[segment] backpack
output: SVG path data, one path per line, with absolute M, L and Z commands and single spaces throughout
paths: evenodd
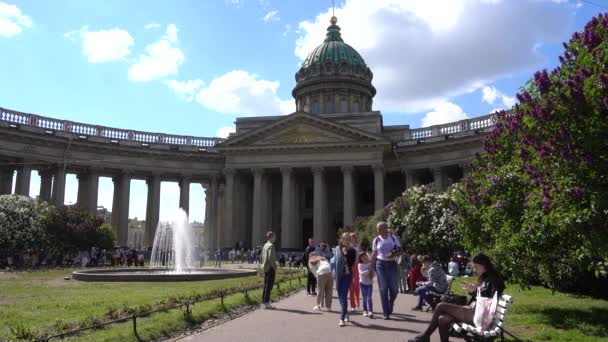
M 397 243 L 395 236 L 392 234 L 390 234 L 390 236 L 394 245 L 395 245 L 396 247 Z M 378 249 L 377 245 L 379 241 L 378 237 L 377 237 L 375 238 L 374 239 L 374 246 L 376 249 L 376 250 Z

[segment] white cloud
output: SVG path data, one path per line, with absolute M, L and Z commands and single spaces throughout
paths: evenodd
M 149 23 L 144 26 L 144 28 L 148 30 L 153 29 L 157 29 L 162 27 L 162 25 L 157 23 Z
M 416 112 L 430 109 L 439 100 L 445 100 L 471 91 L 502 77 L 542 64 L 545 60 L 534 47 L 539 43 L 560 42 L 573 30 L 574 20 L 573 12 L 566 6 L 558 5 L 548 1 L 530 1 L 523 5 L 517 1 L 430 0 L 422 1 L 375 0 L 346 0 L 336 10 L 344 41 L 359 51 L 374 73 L 374 85 L 378 91 L 374 104 L 377 109 L 399 112 Z M 312 21 L 299 22 L 299 37 L 296 42 L 295 55 L 302 59 L 323 41 L 331 14 L 331 8 L 315 17 Z
M 434 105 L 433 110 L 425 115 L 422 120 L 422 127 L 424 127 L 458 121 L 468 118 L 467 114 L 463 111 L 461 107 L 454 103 L 449 102 L 445 101 L 440 101 Z
M 78 31 L 65 32 L 64 37 L 72 41 L 76 42 L 78 38 L 82 39 L 82 51 L 90 63 L 101 63 L 119 60 L 127 56 L 131 53 L 130 48 L 135 43 L 131 36 L 127 31 L 117 28 L 113 28 L 108 30 L 90 31 L 88 26 L 84 26 Z
M 495 104 L 495 101 L 500 98 L 503 106 L 496 109 L 508 109 L 514 106 L 516 101 L 514 97 L 507 96 L 493 86 L 484 86 L 482 89 L 482 101 L 487 103 L 491 105 Z
M 269 11 L 263 18 L 264 21 L 266 22 L 275 21 L 279 21 L 280 19 L 280 17 L 278 15 L 278 11 L 276 10 L 272 11 Z
M 286 24 L 285 27 L 285 29 L 283 33 L 281 34 L 284 36 L 286 36 L 290 31 L 291 33 L 291 26 L 290 24 Z
M 183 81 L 171 80 L 167 80 L 163 82 L 178 95 L 180 99 L 184 101 L 189 102 L 193 101 L 195 97 L 197 90 L 205 83 L 201 80 L 198 79 L 194 80 Z
M 279 86 L 279 82 L 259 79 L 257 75 L 241 70 L 234 70 L 212 80 L 207 87 L 203 88 L 196 96 L 196 100 L 204 106 L 217 112 L 244 115 L 273 115 L 286 114 L 295 111 L 295 105 L 293 100 L 282 100 L 277 94 L 277 90 Z
M 216 133 L 216 136 L 222 138 L 226 138 L 228 137 L 230 133 L 234 133 L 235 132 L 235 128 L 233 127 L 226 126 L 218 129 Z
M 502 102 L 505 108 L 511 108 L 515 105 L 516 101 L 515 97 L 510 97 L 503 94 L 502 97 Z
M 486 102 L 489 104 L 493 104 L 496 99 L 498 95 L 497 89 L 495 87 L 485 86 L 482 89 L 482 101 Z
M 0 1 L 0 36 L 3 36 L 9 38 L 22 32 L 24 28 L 30 28 L 32 25 L 32 21 L 30 17 L 22 14 L 20 9 L 15 5 L 8 4 Z
M 150 81 L 172 75 L 177 74 L 179 67 L 184 61 L 184 54 L 180 49 L 174 46 L 177 41 L 177 29 L 175 25 L 171 24 L 167 26 L 166 33 L 160 40 L 145 47 L 145 53 L 140 55 L 137 60 L 128 71 L 128 78 L 133 81 L 144 82 Z

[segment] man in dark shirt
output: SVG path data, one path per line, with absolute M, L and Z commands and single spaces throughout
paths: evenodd
M 309 254 L 315 252 L 316 248 L 315 248 L 313 239 L 309 237 L 308 241 L 308 245 L 305 249 L 303 257 L 302 262 L 308 271 L 307 284 L 307 291 L 308 295 L 316 295 L 316 277 L 311 271 L 308 266 Z

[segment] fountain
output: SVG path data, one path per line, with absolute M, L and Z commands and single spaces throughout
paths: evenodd
M 171 223 L 165 222 L 160 222 L 157 228 L 154 240 L 150 263 L 150 268 L 155 269 L 168 269 L 175 273 L 182 273 L 194 267 L 195 256 L 194 235 L 191 227 L 188 222 L 188 217 L 184 210 L 179 209 L 175 214 Z
M 170 222 L 160 222 L 155 234 L 149 267 L 147 269 L 135 268 L 82 270 L 73 272 L 73 279 L 84 281 L 193 281 L 223 279 L 255 275 L 257 271 L 250 269 L 228 268 L 219 269 L 213 268 L 195 268 L 194 264 L 197 259 L 194 235 L 191 227 L 188 222 L 188 216 L 184 210 L 178 209 L 171 215 L 172 219 Z

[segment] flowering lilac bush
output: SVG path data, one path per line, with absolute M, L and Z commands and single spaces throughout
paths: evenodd
M 0 253 L 6 256 L 23 251 L 43 249 L 48 245 L 48 237 L 46 231 L 46 216 L 50 208 L 44 203 L 39 202 L 27 196 L 13 195 L 2 195 L 0 198 Z
M 574 34 L 568 43 L 564 43 L 564 53 L 560 58 L 561 65 L 549 72 L 545 70 L 538 71 L 517 95 L 518 103 L 512 110 L 496 112 L 496 127 L 486 138 L 484 146 L 486 153 L 472 162 L 472 170 L 461 186 L 454 189 L 458 210 L 458 225 L 467 246 L 474 250 L 490 252 L 504 271 L 510 274 L 513 281 L 526 285 L 540 281 L 553 289 L 564 288 L 580 288 L 580 280 L 594 276 L 598 278 L 605 277 L 608 263 L 608 15 L 600 15 L 587 23 L 583 32 Z

